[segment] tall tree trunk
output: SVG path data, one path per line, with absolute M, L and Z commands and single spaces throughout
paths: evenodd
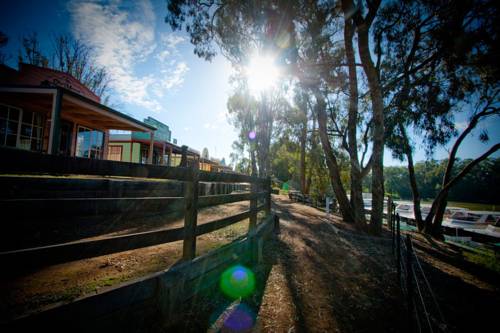
M 424 228 L 424 221 L 422 220 L 421 207 L 421 200 L 415 173 L 412 151 L 404 126 L 400 122 L 399 127 L 403 137 L 404 143 L 404 151 L 408 161 L 408 168 L 410 184 L 412 192 L 414 210 L 414 214 L 418 230 L 418 231 L 422 231 Z
M 306 176 L 306 152 L 307 130 L 307 118 L 306 120 L 302 125 L 300 137 L 300 174 L 301 192 L 305 194 L 307 194 L 308 190 L 307 191 Z
M 356 69 L 354 51 L 352 39 L 354 34 L 354 26 L 351 19 L 345 19 L 344 39 L 349 75 L 349 99 L 348 122 L 348 149 L 350 160 L 351 199 L 350 199 L 356 224 L 358 224 L 364 229 L 366 224 L 364 204 L 362 194 L 362 179 L 358 154 L 357 134 L 358 116 L 358 86 Z
M 383 213 L 384 191 L 383 157 L 384 149 L 384 110 L 382 93 L 377 70 L 374 65 L 371 58 L 369 46 L 369 25 L 364 23 L 357 26 L 358 36 L 358 45 L 359 53 L 363 68 L 367 78 L 371 99 L 373 116 L 372 120 L 373 128 L 372 166 L 372 208 L 370 226 L 371 231 L 376 234 L 381 233 Z
M 269 156 L 270 144 L 272 132 L 272 128 L 274 120 L 272 113 L 269 96 L 267 94 L 263 93 L 261 97 L 260 106 L 256 119 L 257 121 L 257 131 L 256 135 L 257 153 L 257 160 L 259 172 L 259 177 L 268 177 L 270 170 L 270 160 Z
M 251 168 L 251 172 L 252 176 L 257 176 L 257 170 L 255 149 L 251 144 L 250 149 L 250 154 Z
M 480 119 L 488 113 L 487 107 L 480 112 L 473 116 L 466 129 L 462 132 L 453 145 L 450 151 L 445 173 L 443 177 L 442 186 L 440 192 L 433 202 L 429 213 L 425 220 L 425 232 L 436 236 L 440 236 L 442 219 L 443 219 L 447 203 L 447 198 L 448 190 L 446 190 L 447 184 L 449 184 L 452 176 L 453 169 L 456 159 L 456 155 L 461 144 L 466 137 L 476 126 Z
M 317 116 L 318 122 L 320 140 L 324 151 L 330 177 L 330 181 L 339 205 L 340 211 L 345 222 L 352 223 L 355 221 L 350 204 L 345 191 L 342 185 L 340 175 L 340 170 L 327 133 L 327 123 L 326 104 L 323 96 L 317 87 L 312 89 L 316 99 L 316 104 L 315 108 Z
M 317 146 L 318 148 L 317 135 L 317 125 L 316 116 L 314 112 L 312 112 L 312 128 L 310 138 L 310 153 L 309 166 L 307 174 L 306 185 L 306 193 L 309 194 L 312 181 L 313 170 L 318 167 Z
M 431 213 L 435 209 L 440 205 L 444 205 L 446 208 L 446 202 L 449 191 L 454 185 L 466 175 L 468 174 L 473 167 L 500 149 L 500 143 L 497 143 L 486 152 L 466 165 L 463 170 L 449 181 L 441 190 L 436 197 L 431 208 Z M 440 220 L 437 220 L 437 214 L 434 218 L 434 222 L 428 232 L 437 237 L 441 236 L 442 215 Z

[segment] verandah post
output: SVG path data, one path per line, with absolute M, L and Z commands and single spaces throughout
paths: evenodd
M 196 162 L 195 162 L 190 171 L 192 176 L 191 180 L 185 182 L 184 187 L 185 208 L 184 225 L 183 256 L 183 261 L 188 261 L 194 259 L 196 252 L 196 238 L 197 216 L 197 210 L 199 186 L 199 168 Z

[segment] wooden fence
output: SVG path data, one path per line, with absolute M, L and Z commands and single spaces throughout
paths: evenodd
M 267 237 L 274 228 L 274 218 L 271 214 L 271 188 L 270 180 L 237 174 L 200 171 L 196 168 L 186 168 L 146 165 L 131 163 L 48 155 L 0 147 L 0 174 L 30 175 L 37 174 L 64 175 L 90 175 L 169 179 L 183 182 L 183 196 L 155 198 L 159 205 L 171 206 L 173 210 L 182 212 L 184 216 L 184 226 L 177 228 L 143 232 L 92 240 L 76 241 L 60 244 L 18 249 L 0 252 L 0 263 L 4 268 L 13 267 L 20 263 L 24 266 L 33 266 L 53 264 L 130 250 L 182 240 L 183 247 L 182 258 L 183 263 L 171 269 L 102 293 L 81 299 L 66 305 L 51 308 L 35 315 L 4 323 L 8 327 L 23 327 L 29 323 L 50 323 L 54 316 L 64 316 L 64 322 L 74 323 L 78 322 L 87 327 L 89 318 L 112 318 L 109 312 L 129 313 L 132 299 L 135 306 L 157 308 L 158 304 L 168 303 L 168 310 L 162 311 L 162 315 L 171 314 L 177 303 L 170 299 L 174 293 L 177 301 L 190 297 L 201 288 L 185 288 L 190 285 L 200 286 L 199 280 L 213 280 L 222 268 L 235 261 L 244 261 L 258 254 L 259 240 Z M 196 237 L 231 225 L 249 218 L 248 233 L 246 237 L 196 259 Z M 217 205 L 250 200 L 250 210 L 231 216 L 197 225 L 198 209 Z M 200 182 L 213 182 L 229 184 L 250 183 L 250 192 L 199 196 Z M 12 199 L 0 197 L 0 206 L 3 210 L 29 209 L 28 205 L 38 201 L 31 198 Z M 139 198 L 90 198 L 94 205 L 106 207 L 112 202 L 132 201 Z M 257 226 L 257 215 L 260 210 L 267 214 L 262 223 Z M 88 198 L 66 198 L 89 203 Z M 43 205 L 55 198 L 40 198 Z M 130 297 L 131 293 L 135 295 L 140 292 L 140 299 Z M 175 276 L 176 283 L 166 278 Z M 165 292 L 173 294 L 165 297 Z M 175 292 L 178 288 L 181 292 Z

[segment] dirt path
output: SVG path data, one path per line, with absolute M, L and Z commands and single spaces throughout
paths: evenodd
M 273 196 L 274 210 L 280 217 L 281 234 L 265 246 L 264 262 L 253 269 L 257 276 L 257 290 L 253 296 L 241 301 L 241 310 L 254 316 L 253 328 L 248 330 L 232 330 L 227 326 L 220 327 L 221 308 L 234 309 L 234 302 L 225 298 L 217 291 L 209 297 L 186 311 L 188 313 L 183 323 L 166 330 L 195 332 L 205 330 L 212 325 L 211 331 L 236 332 L 401 332 L 401 319 L 404 314 L 400 303 L 399 290 L 395 284 L 396 275 L 392 267 L 390 242 L 385 239 L 369 237 L 356 237 L 354 233 L 345 230 L 339 231 L 340 221 L 333 219 L 329 221 L 325 219 L 325 213 L 310 207 L 290 202 L 285 196 Z M 212 326 L 219 313 L 219 327 Z M 227 319 L 228 325 L 232 321 Z
M 281 197 L 275 197 L 276 210 L 280 218 L 281 234 L 274 244 L 275 262 L 271 270 L 258 315 L 258 324 L 264 331 L 291 332 L 394 332 L 399 331 L 400 324 L 397 319 L 400 306 L 397 287 L 395 285 L 395 275 L 392 271 L 389 242 L 377 239 L 358 237 L 347 231 L 338 232 L 336 225 L 339 221 L 333 219 L 329 221 L 324 218 L 325 214 L 313 208 L 291 202 Z

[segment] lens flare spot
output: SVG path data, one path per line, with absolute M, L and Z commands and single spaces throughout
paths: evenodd
M 220 283 L 220 287 L 223 293 L 228 297 L 232 299 L 244 298 L 250 295 L 254 292 L 255 286 L 255 277 L 252 271 L 245 267 L 241 265 L 237 265 L 230 268 L 223 272 L 221 276 Z
M 254 131 L 250 131 L 248 135 L 248 137 L 250 140 L 254 140 L 256 137 L 256 132 Z
M 243 304 L 240 304 L 228 317 L 224 322 L 224 328 L 228 329 L 232 332 L 238 332 L 247 331 L 254 326 L 254 317 L 251 310 Z

